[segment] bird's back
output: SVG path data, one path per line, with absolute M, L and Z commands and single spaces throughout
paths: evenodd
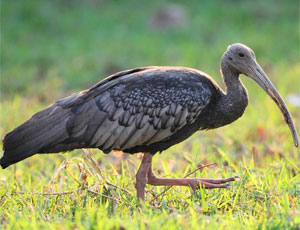
M 5 136 L 3 141 L 4 149 L 4 155 L 0 162 L 2 167 L 6 167 L 36 153 L 52 153 L 66 151 L 78 148 L 98 148 L 107 153 L 113 150 L 121 150 L 132 153 L 140 151 L 156 152 L 161 151 L 185 139 L 194 132 L 201 127 L 196 127 L 198 118 L 204 113 L 207 107 L 221 92 L 212 79 L 203 73 L 193 69 L 178 67 L 144 67 L 120 72 L 105 79 L 89 89 L 72 95 L 55 103 L 44 110 L 36 114 L 30 119 Z

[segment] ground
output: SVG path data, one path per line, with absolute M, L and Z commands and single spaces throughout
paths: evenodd
M 228 189 L 206 190 L 201 189 L 194 193 L 188 188 L 174 187 L 159 195 L 168 188 L 147 186 L 145 206 L 139 207 L 135 192 L 135 175 L 142 155 L 128 155 L 117 152 L 106 155 L 97 150 L 80 150 L 53 155 L 36 155 L 5 170 L 0 169 L 0 228 L 13 229 L 156 229 L 265 229 L 300 229 L 300 151 L 294 147 L 289 130 L 275 104 L 256 83 L 242 75 L 241 80 L 247 87 L 250 99 L 248 108 L 242 118 L 230 125 L 216 130 L 199 132 L 187 140 L 154 157 L 154 170 L 160 177 L 183 177 L 201 166 L 214 163 L 215 165 L 198 170 L 191 176 L 204 177 L 224 177 L 239 176 L 240 180 L 233 183 Z M 229 44 L 240 42 L 249 46 L 255 51 L 257 59 L 284 99 L 293 94 L 299 94 L 299 10 L 294 1 L 240 1 L 236 0 L 218 1 L 133 1 L 59 0 L 48 1 L 28 0 L 20 2 L 4 0 L 1 6 L 1 64 L 0 137 L 54 101 L 91 86 L 108 75 L 121 70 L 148 65 L 177 65 L 197 68 L 209 74 L 223 87 L 219 72 L 219 63 L 221 56 Z M 288 106 L 299 130 L 300 109 L 287 101 Z

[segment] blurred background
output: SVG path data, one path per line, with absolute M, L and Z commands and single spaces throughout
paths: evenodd
M 128 1 L 112 0 L 57 0 L 47 1 L 39 0 L 7 1 L 3 0 L 1 11 L 1 38 L 2 42 L 1 51 L 1 96 L 2 100 L 10 98 L 17 94 L 25 96 L 39 95 L 41 100 L 54 100 L 75 91 L 87 88 L 108 75 L 118 71 L 141 66 L 154 65 L 177 65 L 197 68 L 213 76 L 216 81 L 220 82 L 219 71 L 219 62 L 222 54 L 228 45 L 235 42 L 240 42 L 249 46 L 254 50 L 259 61 L 276 84 L 278 78 L 286 78 L 286 72 L 297 72 L 299 77 L 299 8 L 295 0 L 258 0 L 244 1 L 236 0 L 170 1 L 162 1 L 158 0 L 148 1 L 132 0 Z M 288 89 L 292 91 L 298 90 L 292 84 Z
M 48 1 L 38 0 L 8 1 L 2 2 L 1 11 L 1 117 L 0 137 L 27 119 L 34 113 L 51 103 L 74 92 L 86 89 L 105 77 L 115 72 L 140 66 L 157 65 L 176 65 L 197 68 L 209 74 L 223 87 L 219 71 L 220 59 L 227 46 L 236 42 L 244 43 L 254 49 L 258 61 L 286 100 L 291 96 L 295 101 L 288 104 L 297 123 L 299 119 L 299 112 L 296 105 L 299 100 L 299 76 L 300 72 L 299 53 L 299 8 L 295 0 L 253 0 L 249 1 L 233 0 L 148 1 L 94 0 L 54 0 Z M 233 154 L 248 153 L 255 143 L 260 148 L 269 151 L 263 142 L 268 140 L 275 152 L 294 151 L 288 128 L 283 122 L 278 108 L 254 82 L 244 77 L 242 79 L 249 91 L 250 105 L 242 119 L 226 128 L 211 132 L 208 136 L 202 133 L 196 135 L 195 139 L 183 145 L 188 151 L 187 145 L 196 145 L 193 153 L 212 152 L 211 146 L 223 146 L 225 150 L 234 150 Z M 180 146 L 175 151 L 180 151 Z

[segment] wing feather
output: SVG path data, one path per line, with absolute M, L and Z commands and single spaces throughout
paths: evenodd
M 181 70 L 179 71 L 166 71 L 145 69 L 131 74 L 127 76 L 123 75 L 118 79 L 111 80 L 117 82 L 109 82 L 110 87 L 100 85 L 94 88 L 95 96 L 89 89 L 87 97 L 93 98 L 93 103 L 86 102 L 78 105 L 76 101 L 81 95 L 77 94 L 67 100 L 73 105 L 74 118 L 69 122 L 75 126 L 70 128 L 70 134 L 74 137 L 79 137 L 84 136 L 84 141 L 90 146 L 101 148 L 104 152 L 108 152 L 114 149 L 123 150 L 129 149 L 138 146 L 148 145 L 162 141 L 171 136 L 186 125 L 194 123 L 205 107 L 209 104 L 212 94 L 208 86 L 199 75 Z M 101 92 L 102 88 L 106 90 Z
M 108 129 L 109 129 L 109 126 L 106 121 L 107 121 L 107 113 L 106 115 L 105 113 L 106 116 L 103 116 L 100 122 L 99 123 L 99 124 L 95 130 L 94 134 L 91 135 L 90 140 L 88 140 L 90 145 L 92 146 L 96 146 L 96 144 L 100 138 L 102 134 L 103 130 Z
M 105 145 L 107 141 L 112 134 L 112 130 L 115 130 L 113 129 L 118 128 L 118 122 L 114 121 L 110 121 L 109 119 L 106 119 L 104 123 L 103 123 L 101 127 L 99 127 L 99 132 L 102 134 L 100 134 L 96 143 L 96 147 L 101 148 Z

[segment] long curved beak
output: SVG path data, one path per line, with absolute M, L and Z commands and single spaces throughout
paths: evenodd
M 255 63 L 255 67 L 253 68 L 250 67 L 252 74 L 248 77 L 250 77 L 260 85 L 268 94 L 275 102 L 281 111 L 284 117 L 285 121 L 289 127 L 292 134 L 294 143 L 297 148 L 299 146 L 299 142 L 297 132 L 294 123 L 285 103 L 272 83 L 262 69 L 256 61 Z

